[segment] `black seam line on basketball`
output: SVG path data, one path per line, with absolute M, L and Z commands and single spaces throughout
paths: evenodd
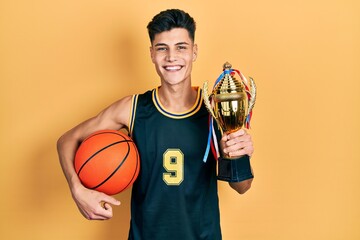
M 137 158 L 136 164 L 136 168 L 133 175 L 131 179 L 128 183 L 120 192 L 127 188 L 133 180 L 136 174 L 139 164 L 139 156 L 137 150 L 136 153 L 136 160 Z
M 123 158 L 123 159 L 119 165 L 113 172 L 113 174 L 112 172 L 110 176 L 109 176 L 102 182 L 96 186 L 89 189 L 95 189 L 99 187 L 110 179 L 120 168 L 123 164 L 127 158 L 127 157 L 129 154 L 130 150 L 129 141 L 124 141 L 127 142 L 128 148 L 128 150 L 126 154 Z
M 118 141 L 104 147 L 96 152 L 88 158 L 80 168 L 78 172 L 76 173 L 79 175 L 84 166 L 94 157 L 99 153 L 104 150 L 114 145 L 124 142 L 132 142 L 132 140 L 121 140 L 123 141 Z

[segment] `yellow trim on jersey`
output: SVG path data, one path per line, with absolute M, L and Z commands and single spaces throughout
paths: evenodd
M 138 94 L 132 96 L 132 100 L 130 109 L 129 120 L 129 135 L 132 136 L 132 133 L 134 125 L 135 118 L 136 112 L 137 102 L 138 98 Z
M 158 110 L 161 113 L 169 118 L 180 119 L 186 118 L 191 116 L 198 112 L 201 107 L 202 103 L 202 98 L 201 89 L 198 87 L 194 87 L 197 91 L 197 97 L 194 105 L 188 110 L 183 112 L 177 113 L 166 110 L 166 109 L 161 103 L 158 94 L 159 87 L 153 90 L 152 95 L 152 99 L 155 106 Z

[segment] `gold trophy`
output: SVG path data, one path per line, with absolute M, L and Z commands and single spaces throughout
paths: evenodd
M 216 122 L 222 135 L 224 133 L 228 134 L 236 131 L 245 126 L 245 127 L 249 128 L 249 122 L 256 98 L 256 86 L 253 79 L 249 78 L 249 83 L 247 80 L 238 70 L 233 69 L 230 63 L 226 62 L 223 66 L 223 72 L 215 83 L 213 90 L 209 96 L 208 91 L 208 84 L 206 81 L 203 86 L 204 93 L 203 95 L 205 104 L 212 117 Z M 250 165 L 249 156 L 246 155 L 239 158 L 238 157 L 222 156 L 218 158 L 218 179 L 230 182 L 238 182 L 253 177 Z M 236 72 L 240 76 L 241 80 L 238 80 L 234 77 Z

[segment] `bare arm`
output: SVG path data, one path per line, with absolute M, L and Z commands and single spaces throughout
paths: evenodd
M 232 133 L 228 135 L 224 134 L 220 142 L 220 144 L 223 154 L 227 154 L 233 157 L 240 157 L 244 155 L 252 156 L 254 150 L 252 141 L 251 137 L 244 129 L 240 129 L 239 131 Z M 252 178 L 239 182 L 230 182 L 229 185 L 240 194 L 243 194 L 250 189 L 252 184 L 253 178 Z
M 252 185 L 253 178 L 252 178 L 239 182 L 230 182 L 229 185 L 240 194 L 244 194 L 246 192 L 251 188 L 251 183 Z
M 127 126 L 131 107 L 131 96 L 128 96 L 114 103 L 94 117 L 87 120 L 70 130 L 60 137 L 57 143 L 57 147 L 60 163 L 75 202 L 77 205 L 81 213 L 88 219 L 95 219 L 104 220 L 112 217 L 112 208 L 109 204 L 117 205 L 121 203 L 114 198 L 99 192 L 85 188 L 81 183 L 75 171 L 73 162 L 74 160 L 75 153 L 80 143 L 90 134 L 98 130 L 111 129 L 117 130 Z

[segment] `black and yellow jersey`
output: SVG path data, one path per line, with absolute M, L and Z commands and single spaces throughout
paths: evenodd
M 209 127 L 208 122 L 209 115 L 202 101 L 201 89 L 197 88 L 198 93 L 196 101 L 192 108 L 182 113 L 173 113 L 166 110 L 159 101 L 157 88 L 143 94 L 133 95 L 132 113 L 130 119 L 129 131 L 139 150 L 141 164 L 139 176 L 132 188 L 131 209 L 131 219 L 129 239 L 142 240 L 169 240 L 182 240 L 203 239 L 216 240 L 221 238 L 218 197 L 217 193 L 216 162 L 213 155 L 209 154 L 207 161 L 203 161 L 207 140 Z

